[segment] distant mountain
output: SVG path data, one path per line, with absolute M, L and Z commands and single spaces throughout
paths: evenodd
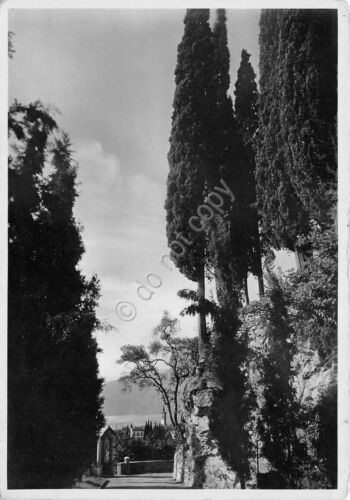
M 160 396 L 153 388 L 147 388 L 141 391 L 139 391 L 136 387 L 131 390 L 131 392 L 124 392 L 122 389 L 122 383 L 118 381 L 112 381 L 112 382 L 105 384 L 102 394 L 105 400 L 104 399 L 103 411 L 105 415 L 139 415 L 160 414 L 163 406 Z

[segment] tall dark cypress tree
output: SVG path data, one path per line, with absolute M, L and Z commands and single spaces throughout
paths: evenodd
M 235 95 L 235 112 L 245 143 L 252 142 L 258 127 L 258 91 L 256 81 L 256 76 L 250 61 L 250 54 L 243 48 L 241 55 L 241 62 L 238 70 L 234 93 Z
M 246 165 L 246 151 L 233 109 L 232 101 L 228 93 L 230 82 L 229 70 L 230 58 L 227 42 L 226 13 L 224 9 L 218 9 L 213 31 L 215 44 L 215 66 L 217 101 L 217 112 L 215 126 L 213 133 L 213 156 L 217 162 L 212 165 L 211 187 L 219 183 L 220 178 L 225 180 L 234 194 L 235 199 L 226 215 L 216 217 L 209 232 L 209 252 L 215 272 L 218 296 L 220 306 L 214 316 L 213 355 L 211 365 L 221 390 L 217 390 L 216 396 L 212 406 L 211 427 L 217 440 L 220 452 L 230 466 L 238 475 L 242 488 L 249 475 L 248 458 L 250 449 L 249 435 L 245 428 L 250 416 L 251 402 L 248 393 L 247 380 L 242 365 L 247 353 L 247 345 L 237 334 L 239 327 L 238 312 L 240 305 L 241 294 L 248 269 L 249 234 L 247 232 L 245 202 L 246 204 L 244 169 Z
M 23 153 L 10 158 L 9 193 L 9 326 L 8 330 L 9 368 L 9 430 L 8 479 L 10 488 L 54 488 L 71 486 L 74 479 L 90 464 L 94 457 L 96 435 L 103 422 L 100 393 L 102 383 L 97 374 L 97 347 L 91 333 L 98 325 L 95 313 L 98 296 L 98 284 L 95 277 L 88 282 L 77 268 L 83 249 L 79 228 L 73 218 L 73 208 L 76 196 L 75 182 L 76 172 L 71 159 L 69 139 L 65 136 L 56 141 L 52 153 L 53 174 L 48 180 L 43 174 L 44 161 L 48 161 L 48 139 L 56 124 L 39 102 L 27 107 L 16 104 L 10 111 L 10 129 L 22 143 Z
M 262 271 L 261 254 L 261 244 L 258 223 L 258 217 L 256 207 L 255 164 L 255 160 L 254 141 L 258 126 L 258 93 L 254 70 L 249 60 L 250 56 L 246 50 L 242 50 L 241 63 L 239 68 L 235 85 L 235 112 L 237 121 L 245 144 L 246 154 L 246 162 L 244 166 L 245 182 L 247 232 L 249 233 L 248 256 L 248 270 L 258 277 L 259 289 L 259 293 L 260 297 L 264 295 L 264 287 Z
M 55 121 L 39 102 L 24 106 L 16 102 L 9 109 L 9 136 L 11 141 L 14 137 L 19 143 L 21 153 L 9 156 L 9 240 L 8 249 L 9 253 L 8 270 L 8 482 L 9 488 L 28 487 L 28 471 L 38 458 L 35 453 L 35 448 L 38 444 L 36 432 L 37 428 L 42 422 L 42 414 L 38 403 L 41 380 L 40 368 L 43 364 L 43 355 L 46 343 L 45 326 L 41 302 L 45 294 L 45 285 L 37 279 L 35 265 L 37 216 L 40 209 L 39 181 L 43 170 L 48 137 L 56 127 Z M 33 486 L 37 477 L 32 473 Z
M 281 28 L 280 49 L 283 55 L 280 61 L 282 96 L 281 117 L 282 121 L 281 134 L 287 146 L 285 154 L 286 163 L 285 167 L 301 202 L 312 218 L 314 218 L 324 227 L 330 223 L 329 210 L 335 201 L 334 196 L 328 191 L 336 189 L 337 151 L 337 10 L 294 10 L 282 11 L 280 16 Z
M 298 416 L 300 409 L 295 396 L 295 390 L 292 385 L 292 379 L 293 373 L 292 362 L 295 351 L 295 343 L 292 338 L 293 332 L 289 323 L 286 301 L 279 282 L 276 276 L 272 275 L 269 278 L 269 285 L 268 296 L 270 304 L 268 308 L 266 333 L 269 347 L 268 354 L 263 360 L 263 374 L 261 382 L 263 390 L 264 403 L 261 410 L 262 421 L 259 430 L 263 443 L 263 452 L 273 466 L 284 478 L 286 487 L 295 488 L 296 470 L 296 465 L 298 458 L 299 445 L 296 432 L 298 424 Z
M 235 197 L 227 216 L 217 216 L 212 225 L 209 243 L 209 253 L 216 276 L 218 297 L 221 304 L 228 301 L 238 306 L 240 293 L 243 288 L 248 266 L 248 235 L 246 229 L 245 194 L 245 181 L 243 175 L 246 153 L 243 142 L 233 110 L 233 106 L 231 98 L 228 94 L 230 83 L 229 69 L 230 57 L 227 42 L 226 13 L 224 9 L 218 9 L 213 31 L 215 46 L 215 66 L 216 116 L 212 134 L 212 156 L 214 161 L 210 164 L 211 170 L 209 171 L 208 182 L 212 188 L 220 183 L 220 179 L 225 180 Z
M 263 231 L 275 248 L 287 248 L 291 250 L 307 248 L 307 240 L 310 224 L 315 221 L 322 226 L 330 224 L 329 210 L 334 205 L 336 173 L 336 121 L 337 81 L 336 10 L 292 9 L 294 10 L 262 11 L 260 23 L 260 82 L 259 131 L 257 143 L 257 193 Z
M 37 239 L 38 246 L 45 250 L 40 260 L 42 276 L 50 285 L 46 294 L 46 310 L 50 317 L 51 342 L 46 367 L 46 377 L 47 389 L 51 395 L 49 410 L 56 425 L 52 427 L 51 435 L 53 447 L 58 446 L 55 455 L 56 464 L 60 463 L 61 473 L 69 477 L 72 470 L 77 475 L 89 466 L 94 456 L 96 441 L 96 435 L 103 422 L 101 393 L 102 389 L 102 381 L 98 376 L 97 354 L 98 348 L 92 333 L 99 325 L 95 312 L 99 295 L 99 284 L 95 275 L 89 282 L 77 267 L 84 251 L 81 235 L 81 231 L 74 218 L 73 211 L 77 195 L 76 188 L 76 167 L 72 158 L 70 140 L 65 133 L 54 142 L 52 164 L 55 170 L 43 190 L 43 202 L 46 209 L 40 217 L 40 234 Z M 60 441 L 58 444 L 55 427 L 61 429 Z M 51 244 L 47 252 L 47 242 Z
M 165 206 L 167 213 L 167 235 L 172 257 L 176 265 L 185 276 L 198 283 L 199 310 L 199 327 L 200 349 L 207 341 L 205 314 L 202 307 L 205 296 L 205 281 L 206 245 L 204 232 L 198 234 L 194 241 L 183 250 L 174 242 L 183 236 L 187 239 L 191 231 L 189 224 L 190 218 L 196 215 L 198 207 L 203 204 L 207 188 L 206 181 L 209 164 L 212 161 L 210 155 L 211 130 L 215 114 L 215 96 L 213 84 L 214 70 L 214 47 L 211 29 L 209 25 L 209 9 L 190 9 L 186 11 L 184 35 L 179 45 L 175 79 L 176 87 L 173 106 L 172 126 L 168 159 L 170 168 L 167 184 L 167 198 Z
M 306 235 L 309 230 L 309 223 L 307 213 L 303 208 L 294 190 L 289 177 L 285 171 L 284 164 L 285 160 L 284 155 L 285 144 L 281 137 L 280 122 L 280 85 L 278 69 L 279 47 L 278 43 L 280 32 L 278 10 L 268 10 L 262 12 L 260 22 L 260 91 L 259 114 L 259 129 L 257 139 L 256 173 L 258 208 L 261 215 L 262 232 L 275 249 L 286 248 L 294 251 L 299 234 Z

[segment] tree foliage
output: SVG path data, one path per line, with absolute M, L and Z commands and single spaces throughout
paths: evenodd
M 174 104 L 185 103 L 184 107 L 174 106 L 167 202 L 168 240 L 170 244 L 186 229 L 190 218 L 222 177 L 236 197 L 228 213 L 217 215 L 205 224 L 200 247 L 191 246 L 177 261 L 178 266 L 193 266 L 182 270 L 189 279 L 198 279 L 204 269 L 215 276 L 219 306 L 205 299 L 202 291 L 182 290 L 180 296 L 192 302 L 182 313 L 211 315 L 213 327 L 208 329 L 206 357 L 201 356 L 193 383 L 189 385 L 188 409 L 202 384 L 211 390 L 210 424 L 222 455 L 239 474 L 243 486 L 249 474 L 249 456 L 252 450 L 248 429 L 258 431 L 263 443 L 262 451 L 287 486 L 298 487 L 302 484 L 334 485 L 334 448 L 321 437 L 326 425 L 330 425 L 332 437 L 336 434 L 336 391 L 326 389 L 320 401 L 305 404 L 295 393 L 297 359 L 302 343 L 309 343 L 327 369 L 336 364 L 336 243 L 333 230 L 336 170 L 336 13 L 322 10 L 270 10 L 262 12 L 260 23 L 260 97 L 247 51 L 243 51 L 235 89 L 235 113 L 228 93 L 230 82 L 225 10 L 219 8 L 213 30 L 214 56 L 208 44 L 206 62 L 202 61 L 201 67 L 209 78 L 196 81 L 198 99 L 206 95 L 201 112 L 212 111 L 202 121 L 192 113 L 190 102 L 196 102 L 188 92 L 190 79 L 178 80 Z M 249 389 L 249 351 L 245 334 L 250 328 L 244 320 L 241 328 L 239 318 L 242 290 L 249 271 L 261 278 L 261 252 L 266 255 L 267 268 L 271 273 L 273 248 L 302 251 L 309 250 L 309 260 L 302 268 L 280 280 L 271 275 L 268 297 L 249 307 L 251 321 L 259 331 L 256 340 L 261 358 L 257 363 L 261 385 L 256 395 L 264 403 L 254 411 L 262 417 L 259 426 L 252 421 L 253 395 Z M 184 61 L 189 63 L 198 76 L 203 76 L 192 56 L 203 32 L 191 23 L 191 44 L 181 43 L 178 61 L 190 76 L 191 70 Z M 204 144 L 200 175 L 195 178 L 192 160 L 199 136 Z M 308 472 L 317 461 L 319 475 Z M 211 142 L 201 138 L 211 133 Z M 213 88 L 207 85 L 212 77 Z M 302 372 L 305 379 L 311 374 Z M 196 128 L 204 122 L 205 128 Z M 200 255 L 193 252 L 200 248 Z
M 321 396 L 314 406 L 309 420 L 316 422 L 314 433 L 307 425 L 306 432 L 310 436 L 315 450 L 314 455 L 317 460 L 320 473 L 328 482 L 325 487 L 337 488 L 337 330 L 337 238 L 333 227 L 321 232 L 319 227 L 314 227 L 310 238 L 314 251 L 313 258 L 308 261 L 303 268 L 294 273 L 288 274 L 284 284 L 284 292 L 289 305 L 291 325 L 296 333 L 296 341 L 298 346 L 308 345 L 318 353 L 321 369 L 332 374 L 330 379 L 323 389 Z
M 211 426 L 218 441 L 221 453 L 233 470 L 237 472 L 243 489 L 250 476 L 249 458 L 252 452 L 249 431 L 249 423 L 252 417 L 252 412 L 255 405 L 255 397 L 250 388 L 246 363 L 247 353 L 247 340 L 244 335 L 239 334 L 240 323 L 238 317 L 238 311 L 233 305 L 231 309 L 227 307 L 220 307 L 215 315 L 213 325 L 213 348 L 212 369 L 214 368 L 217 379 L 218 385 L 222 390 L 218 392 L 213 409 Z
M 209 25 L 209 9 L 188 9 L 184 20 L 185 26 L 183 38 L 179 45 L 175 77 L 176 88 L 174 97 L 169 157 L 169 172 L 167 184 L 167 197 L 165 206 L 167 213 L 167 231 L 168 243 L 172 249 L 171 257 L 182 273 L 188 278 L 196 282 L 202 275 L 205 262 L 205 252 L 204 241 L 201 236 L 197 237 L 195 243 L 188 247 L 183 256 L 176 255 L 177 249 L 170 245 L 177 240 L 179 233 L 187 237 L 190 231 L 189 224 L 190 217 L 196 215 L 198 207 L 204 202 L 208 164 L 211 160 L 209 154 L 211 138 L 210 134 L 215 114 L 215 95 L 213 85 L 213 71 L 214 47 L 211 29 Z
M 241 53 L 241 62 L 237 74 L 237 79 L 235 83 L 235 89 L 234 93 L 235 97 L 235 111 L 237 120 L 245 143 L 252 142 L 257 131 L 258 123 L 258 91 L 256 81 L 256 76 L 250 61 L 250 55 L 244 48 Z
M 207 179 L 212 159 L 210 153 L 216 108 L 214 84 L 214 46 L 212 33 L 209 23 L 209 9 L 188 9 L 184 21 L 185 26 L 183 38 L 179 45 L 175 77 L 176 87 L 173 104 L 172 125 L 168 158 L 169 170 L 167 185 L 166 212 L 168 245 L 171 249 L 171 257 L 182 273 L 189 279 L 197 282 L 200 302 L 205 299 L 205 275 L 206 255 L 205 232 L 192 231 L 191 237 L 190 221 L 204 201 L 207 191 Z M 199 347 L 203 352 L 208 341 L 205 315 L 200 309 L 199 316 Z M 176 240 L 183 238 L 190 242 L 181 250 Z
M 131 371 L 120 378 L 124 385 L 125 389 L 130 389 L 134 385 L 142 389 L 146 387 L 154 387 L 160 395 L 168 411 L 171 422 L 180 439 L 182 434 L 179 415 L 182 384 L 189 378 L 196 364 L 198 355 L 198 338 L 186 338 L 178 336 L 179 328 L 178 320 L 171 318 L 166 311 L 158 326 L 154 329 L 153 333 L 155 340 L 150 344 L 148 350 L 144 346 L 126 345 L 121 348 L 122 354 L 117 363 L 126 363 L 132 367 Z
M 311 222 L 315 220 L 320 224 L 329 224 L 329 209 L 334 203 L 333 191 L 336 178 L 336 106 L 337 100 L 336 11 L 294 9 L 290 10 L 267 10 L 262 12 L 260 22 L 260 83 L 259 128 L 257 140 L 257 192 L 263 232 L 274 248 L 286 248 L 293 250 L 298 246 L 302 247 L 306 243 L 298 240 L 308 235 Z
M 250 332 L 250 347 L 247 353 L 251 376 L 250 382 L 258 399 L 265 402 L 260 410 L 255 410 L 255 420 L 262 419 L 259 426 L 260 435 L 264 444 L 261 450 L 284 479 L 284 488 L 292 483 L 294 488 L 325 488 L 336 487 L 337 448 L 337 258 L 336 236 L 333 228 L 323 232 L 315 227 L 311 239 L 315 254 L 302 269 L 290 272 L 278 279 L 274 277 L 265 300 L 254 302 L 244 310 L 241 318 L 243 331 Z
M 246 220 L 248 207 L 246 198 L 247 186 L 245 173 L 247 154 L 236 118 L 234 114 L 232 101 L 229 95 L 230 78 L 229 74 L 230 58 L 227 42 L 226 13 L 224 9 L 218 9 L 213 30 L 213 36 L 215 47 L 215 80 L 216 104 L 215 125 L 212 135 L 211 155 L 213 160 L 209 165 L 207 182 L 212 190 L 223 178 L 234 194 L 234 200 L 229 209 L 227 215 L 216 215 L 208 229 L 209 236 L 207 245 L 208 263 L 213 269 L 217 283 L 218 295 L 222 302 L 231 294 L 231 300 L 235 300 L 234 295 L 242 288 L 248 269 L 248 258 L 249 236 L 247 229 Z
M 116 438 L 114 448 L 114 462 L 123 462 L 125 456 L 129 456 L 132 461 L 145 460 L 172 460 L 174 455 L 175 447 L 175 441 L 169 428 L 166 428 L 159 424 L 148 426 L 148 430 L 146 434 L 146 425 L 144 440 L 134 440 L 130 438 L 130 431 L 129 426 L 116 431 Z
M 329 385 L 322 395 L 316 408 L 317 426 L 317 433 L 313 443 L 316 448 L 317 454 L 321 467 L 321 471 L 329 482 L 328 487 L 337 488 L 338 468 L 338 441 L 337 410 L 338 400 L 337 381 L 333 379 L 333 383 Z
M 276 276 L 270 274 L 269 281 L 267 312 L 267 326 L 266 333 L 268 345 L 268 354 L 263 360 L 263 371 L 262 382 L 264 403 L 261 412 L 262 419 L 259 431 L 263 442 L 263 452 L 273 466 L 282 476 L 289 487 L 295 487 L 295 465 L 300 446 L 297 437 L 298 417 L 300 409 L 295 397 L 295 391 L 292 384 L 293 371 L 292 362 L 295 351 L 295 345 L 293 337 L 293 331 L 290 324 L 286 301 L 282 289 Z
M 262 250 L 262 246 L 261 237 L 259 229 L 259 221 L 256 207 L 255 154 L 254 143 L 258 127 L 258 93 L 254 70 L 249 60 L 250 54 L 243 48 L 241 56 L 241 62 L 238 71 L 235 86 L 235 112 L 240 131 L 242 135 L 245 146 L 245 161 L 243 166 L 242 177 L 244 181 L 245 207 L 245 219 L 247 239 L 247 257 L 248 261 L 247 270 L 259 278 L 259 292 L 261 297 L 264 293 L 261 258 Z
M 334 206 L 336 201 L 337 139 L 336 123 L 337 97 L 337 11 L 293 9 L 289 10 L 267 10 L 262 12 L 260 23 L 260 83 L 259 124 L 256 145 L 258 206 L 264 235 L 272 248 L 305 249 L 309 250 L 309 258 L 298 271 L 291 272 L 280 283 L 280 299 L 286 306 L 285 326 L 291 329 L 291 339 L 296 357 L 308 346 L 320 359 L 313 369 L 329 375 L 331 379 L 324 388 L 320 400 L 310 397 L 307 404 L 303 403 L 297 418 L 290 417 L 289 422 L 304 435 L 308 449 L 306 454 L 290 467 L 291 471 L 298 469 L 298 482 L 306 487 L 335 487 L 337 455 L 336 446 L 337 421 L 336 360 L 337 328 L 337 244 L 334 226 Z M 265 365 L 264 385 L 268 383 L 266 376 L 270 373 L 269 381 L 273 381 L 273 371 Z M 298 362 L 298 367 L 306 381 L 312 375 Z M 278 419 L 273 425 L 276 433 L 284 417 L 277 412 Z M 288 426 L 280 430 L 281 435 L 288 437 Z M 286 388 L 281 394 L 295 399 Z M 283 456 L 277 460 L 276 465 L 283 463 Z M 269 419 L 272 423 L 273 412 L 271 407 Z M 324 433 L 327 426 L 329 431 L 326 439 Z M 290 352 L 291 347 L 286 346 L 285 352 Z M 284 380 L 279 376 L 277 384 Z M 296 457 L 299 453 L 293 452 L 292 457 Z M 278 330 L 283 333 L 282 324 Z M 281 442 L 280 453 L 284 448 Z
M 337 351 L 337 263 L 337 237 L 333 227 L 321 232 L 318 227 L 314 227 L 310 237 L 313 248 L 313 258 L 308 261 L 302 269 L 288 274 L 284 286 L 284 291 L 290 306 L 290 314 L 293 327 L 298 334 L 298 341 L 305 342 L 310 341 L 311 347 L 317 351 L 321 359 L 326 363 L 332 361 Z
M 67 487 L 93 461 L 97 433 L 103 422 L 101 407 L 102 380 L 98 378 L 97 354 L 98 349 L 92 333 L 99 325 L 95 313 L 99 292 L 97 277 L 87 280 L 76 267 L 84 251 L 79 227 L 74 219 L 73 210 L 76 197 L 76 169 L 71 154 L 68 135 L 53 135 L 57 127 L 55 120 L 39 101 L 25 107 L 16 101 L 9 109 L 9 129 L 12 153 L 9 159 L 9 268 L 8 319 L 9 461 L 8 477 L 10 488 Z M 43 167 L 51 165 L 52 173 L 46 174 Z

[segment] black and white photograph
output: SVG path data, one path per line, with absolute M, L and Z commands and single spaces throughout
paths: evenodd
M 345 499 L 349 474 L 349 268 L 349 119 L 346 115 L 349 71 L 349 6 L 345 1 L 293 2 L 202 3 L 135 4 L 124 1 L 30 2 L 8 0 L 0 6 L 3 63 L 2 129 L 1 360 L 1 496 L 6 499 L 107 498 L 198 498 L 204 488 L 205 499 L 219 498 L 227 490 L 237 490 L 229 498 L 300 498 Z

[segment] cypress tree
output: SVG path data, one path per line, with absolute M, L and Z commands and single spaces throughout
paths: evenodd
M 328 193 L 330 188 L 335 188 L 337 164 L 336 155 L 337 73 L 337 10 L 296 10 L 282 11 L 280 18 L 280 49 L 282 56 L 279 62 L 282 95 L 281 110 L 281 133 L 286 145 L 285 153 L 286 169 L 301 202 L 312 218 L 322 225 L 329 223 L 328 212 L 335 199 Z
M 9 220 L 9 326 L 8 330 L 9 368 L 9 441 L 8 479 L 10 488 L 70 487 L 75 478 L 89 466 L 94 457 L 97 433 L 103 422 L 101 392 L 102 382 L 97 375 L 98 369 L 96 355 L 98 351 L 92 332 L 99 325 L 95 315 L 98 296 L 98 283 L 95 276 L 88 282 L 77 268 L 83 249 L 79 228 L 73 218 L 73 208 L 76 196 L 75 182 L 76 172 L 71 156 L 68 136 L 56 140 L 52 152 L 53 174 L 48 178 L 43 175 L 44 162 L 49 160 L 48 142 L 56 125 L 53 119 L 39 103 L 26 107 L 18 104 L 10 110 L 11 129 L 22 142 L 21 150 L 25 151 L 10 160 L 9 189 L 10 193 Z
M 43 190 L 43 202 L 46 209 L 40 218 L 40 235 L 37 239 L 39 248 L 44 250 L 40 260 L 42 275 L 51 286 L 47 288 L 45 309 L 50 316 L 50 349 L 47 355 L 46 372 L 44 378 L 51 396 L 48 409 L 55 423 L 46 437 L 51 436 L 53 446 L 56 465 L 60 468 L 61 474 L 69 478 L 72 473 L 77 474 L 82 473 L 90 464 L 94 456 L 97 432 L 102 427 L 104 419 L 101 410 L 102 400 L 100 394 L 102 390 L 102 380 L 98 378 L 97 345 L 92 333 L 99 325 L 95 312 L 99 295 L 99 284 L 95 275 L 89 282 L 77 267 L 84 251 L 80 231 L 73 214 L 73 209 L 77 195 L 76 188 L 76 170 L 71 153 L 71 144 L 67 135 L 64 134 L 54 142 L 52 164 L 54 171 Z M 56 436 L 57 428 L 61 429 L 59 443 Z
M 48 139 L 51 132 L 58 126 L 39 101 L 25 107 L 16 101 L 9 109 L 9 138 L 18 141 L 19 153 L 9 157 L 9 240 L 8 249 L 9 253 L 8 268 L 8 484 L 10 488 L 27 486 L 28 476 L 27 470 L 38 460 L 33 449 L 37 443 L 36 431 L 42 420 L 38 394 L 41 381 L 40 367 L 43 363 L 43 353 L 45 349 L 45 325 L 41 303 L 45 295 L 45 285 L 36 278 L 35 262 L 36 244 L 35 238 L 38 223 L 37 216 L 40 209 L 40 179 L 43 170 Z
M 241 55 L 241 62 L 238 70 L 234 93 L 235 95 L 235 111 L 238 123 L 245 143 L 252 142 L 253 139 L 257 131 L 258 123 L 258 91 L 256 81 L 256 76 L 250 61 L 250 54 L 243 48 Z
M 260 78 L 259 132 L 257 140 L 257 194 L 263 232 L 275 248 L 287 248 L 291 250 L 307 249 L 310 224 L 315 221 L 322 226 L 330 224 L 329 212 L 334 202 L 334 194 L 336 170 L 336 105 L 337 101 L 336 42 L 336 11 L 329 10 L 293 9 L 294 10 L 263 11 L 260 20 Z
M 245 428 L 249 419 L 251 402 L 248 395 L 246 374 L 242 367 L 247 351 L 246 343 L 237 335 L 239 328 L 238 313 L 241 295 L 248 269 L 249 232 L 247 232 L 246 195 L 247 186 L 245 177 L 246 159 L 247 154 L 233 109 L 232 100 L 228 93 L 230 84 L 229 70 L 230 58 L 227 42 L 226 14 L 224 9 L 218 9 L 213 31 L 215 44 L 215 77 L 217 100 L 216 126 L 213 135 L 213 156 L 217 162 L 213 166 L 213 180 L 209 177 L 212 188 L 222 177 L 236 196 L 228 214 L 216 217 L 210 229 L 209 248 L 216 279 L 220 306 L 213 315 L 213 355 L 210 361 L 211 369 L 215 374 L 217 385 L 210 420 L 212 429 L 222 456 L 238 475 L 243 489 L 249 473 L 248 461 L 249 449 L 249 435 Z
M 212 156 L 214 161 L 210 165 L 208 181 L 211 188 L 218 184 L 222 177 L 233 192 L 235 198 L 226 216 L 217 216 L 212 223 L 211 234 L 209 241 L 209 253 L 216 277 L 218 297 L 221 304 L 230 301 L 238 306 L 239 297 L 243 288 L 248 268 L 248 235 L 246 229 L 245 196 L 245 180 L 243 176 L 246 153 L 236 118 L 234 116 L 232 100 L 228 94 L 230 83 L 229 69 L 230 57 L 227 42 L 226 13 L 224 9 L 218 9 L 213 31 L 215 47 L 215 75 L 216 109 L 215 126 L 212 133 Z
M 241 56 L 241 63 L 239 68 L 235 85 L 235 112 L 238 124 L 245 144 L 246 154 L 246 162 L 244 166 L 245 190 L 246 200 L 246 230 L 249 234 L 248 255 L 248 270 L 258 277 L 259 289 L 259 294 L 261 298 L 264 294 L 264 288 L 262 272 L 261 255 L 261 247 L 256 206 L 255 165 L 255 153 L 253 145 L 258 126 L 258 93 L 254 70 L 249 60 L 250 56 L 247 51 L 243 49 Z
M 280 85 L 278 69 L 278 63 L 279 51 L 278 40 L 280 32 L 279 25 L 279 15 L 277 10 L 262 11 L 260 22 L 260 59 L 259 63 L 260 73 L 259 128 L 257 139 L 256 173 L 258 208 L 261 215 L 262 232 L 274 249 L 286 248 L 294 251 L 299 234 L 306 235 L 309 229 L 307 213 L 303 208 L 298 197 L 284 168 L 284 153 L 285 145 L 281 137 L 280 122 Z
M 300 448 L 297 437 L 296 432 L 300 408 L 296 401 L 295 390 L 292 385 L 292 379 L 293 373 L 292 362 L 296 349 L 292 329 L 289 322 L 286 302 L 283 291 L 276 276 L 270 275 L 269 279 L 267 325 L 266 333 L 268 341 L 268 355 L 262 360 L 263 368 L 262 383 L 264 401 L 261 411 L 262 420 L 259 431 L 263 442 L 263 453 L 276 470 L 281 474 L 286 483 L 286 487 L 295 487 L 297 452 Z
M 167 197 L 165 206 L 167 213 L 167 235 L 173 261 L 183 274 L 189 279 L 197 282 L 199 303 L 199 336 L 201 350 L 208 341 L 203 303 L 205 299 L 205 279 L 206 247 L 204 231 L 199 233 L 192 243 L 193 234 L 189 226 L 190 217 L 197 215 L 197 210 L 203 203 L 205 198 L 208 167 L 211 160 L 210 155 L 211 130 L 215 113 L 215 97 L 213 86 L 214 66 L 213 68 L 214 48 L 211 29 L 209 25 L 209 9 L 188 9 L 184 20 L 185 26 L 183 38 L 179 45 L 175 79 L 176 87 L 173 105 L 172 126 L 168 159 L 170 167 L 167 184 Z M 183 247 L 177 243 L 183 237 L 192 242 Z

